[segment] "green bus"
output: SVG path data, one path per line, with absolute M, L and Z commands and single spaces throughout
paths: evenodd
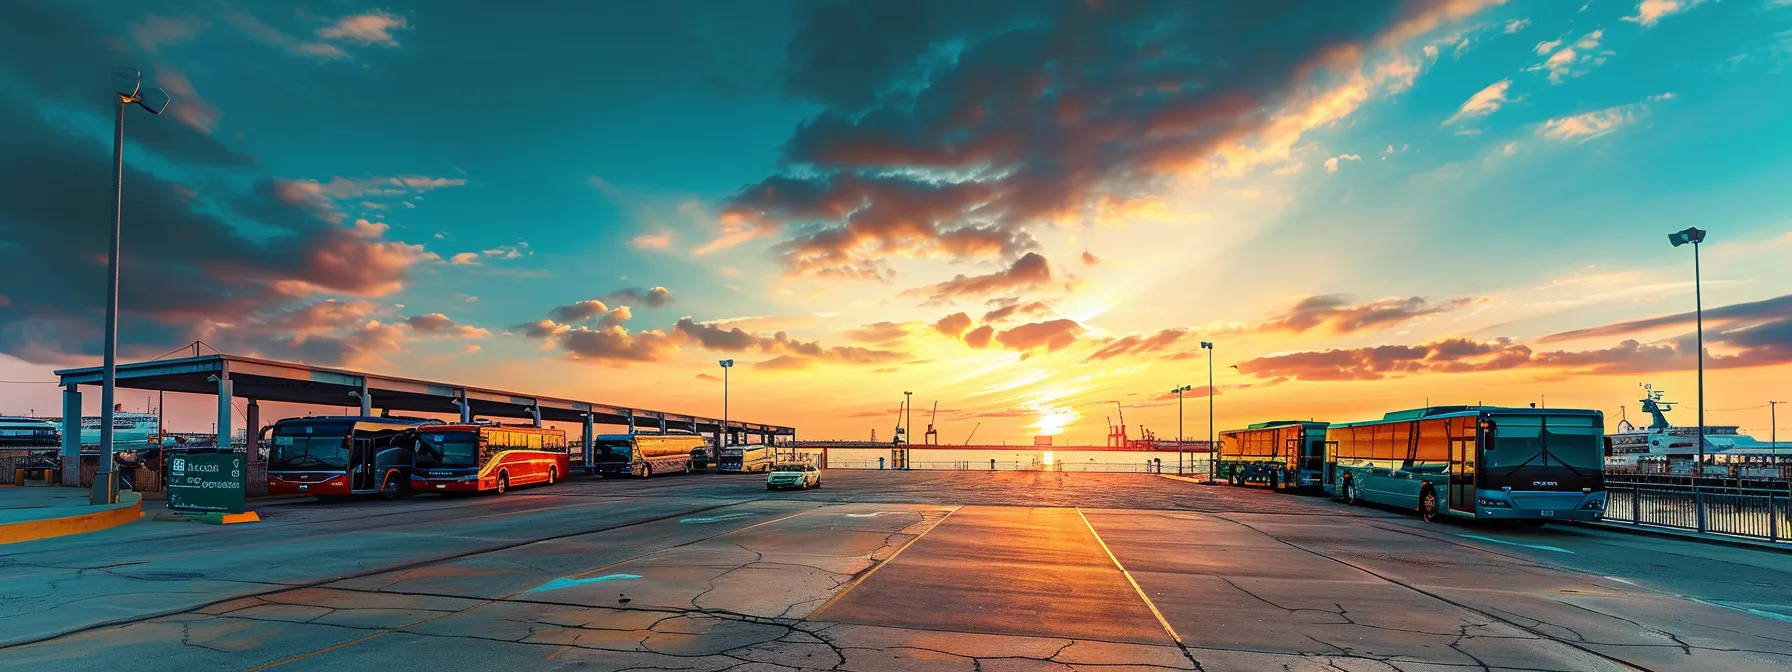
M 1538 524 L 1552 520 L 1595 521 L 1603 516 L 1605 503 L 1602 412 L 1593 410 L 1516 408 L 1476 406 L 1442 406 L 1387 413 L 1382 419 L 1330 425 L 1326 431 L 1324 481 L 1326 491 L 1352 504 L 1369 502 L 1418 510 L 1424 519 L 1432 522 L 1445 515 L 1478 519 L 1516 519 Z
M 1321 485 L 1324 461 L 1324 448 L 1328 423 L 1303 421 L 1273 421 L 1252 424 L 1247 429 L 1221 431 L 1216 476 L 1235 486 L 1262 482 L 1275 490 L 1290 490 Z

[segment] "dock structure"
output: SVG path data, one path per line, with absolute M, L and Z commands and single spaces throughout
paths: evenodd
M 736 443 L 771 443 L 779 437 L 794 438 L 796 428 L 717 418 L 495 389 L 224 354 L 119 364 L 116 368 L 116 386 L 127 389 L 216 395 L 218 402 L 216 437 L 220 446 L 230 445 L 233 423 L 233 399 L 245 399 L 245 436 L 256 437 L 262 425 L 259 401 L 342 407 L 359 404 L 361 416 L 373 416 L 375 411 L 452 414 L 469 423 L 475 416 L 525 419 L 538 426 L 545 421 L 583 423 L 584 431 L 581 443 L 587 465 L 591 463 L 596 424 L 626 426 L 631 433 L 641 428 L 659 431 L 686 430 L 710 436 L 718 446 Z M 83 386 L 100 386 L 103 372 L 100 366 L 56 371 L 63 389 L 62 453 L 66 464 L 79 463 Z M 62 476 L 65 484 L 78 485 L 79 469 L 64 469 Z M 250 451 L 250 460 L 260 460 L 259 451 Z

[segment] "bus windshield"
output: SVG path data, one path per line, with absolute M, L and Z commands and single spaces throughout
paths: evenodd
M 598 452 L 597 459 L 603 461 L 631 461 L 634 443 L 630 440 L 606 439 L 601 439 L 595 442 L 594 449 Z
M 274 433 L 268 468 L 275 470 L 342 470 L 348 468 L 348 424 L 304 424 L 277 427 Z
M 1551 416 L 1539 414 L 1528 415 L 1496 416 L 1492 439 L 1480 465 L 1484 474 L 1519 481 L 1533 478 L 1592 477 L 1601 475 L 1604 467 L 1603 450 L 1603 433 L 1597 418 L 1585 416 Z
M 420 468 L 472 468 L 478 466 L 477 441 L 476 432 L 461 431 L 459 432 L 425 432 L 418 435 L 420 440 L 415 455 L 415 465 Z

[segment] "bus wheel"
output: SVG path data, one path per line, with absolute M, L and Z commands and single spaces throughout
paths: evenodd
M 1343 498 L 1346 503 L 1353 506 L 1360 504 L 1356 487 L 1353 479 L 1345 479 L 1343 486 Z
M 509 485 L 507 473 L 500 473 L 497 483 L 495 491 L 496 494 L 501 495 L 507 493 Z
M 643 466 L 641 478 L 645 479 L 651 477 L 653 472 L 651 464 L 644 464 Z
M 1427 487 L 1421 491 L 1419 502 L 1419 510 L 1424 521 L 1434 523 L 1439 521 L 1438 501 L 1434 489 Z
M 388 475 L 382 483 L 380 493 L 380 497 L 387 500 L 397 499 L 400 494 L 400 489 L 397 480 Z
M 557 467 L 550 467 L 548 472 L 546 484 L 552 485 L 557 482 Z
M 1270 476 L 1269 483 L 1270 489 L 1273 491 L 1279 491 L 1283 489 L 1282 479 L 1279 472 L 1272 472 Z

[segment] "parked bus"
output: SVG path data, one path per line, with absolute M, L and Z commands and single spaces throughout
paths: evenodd
M 647 479 L 655 474 L 688 473 L 692 472 L 692 452 L 705 448 L 706 444 L 703 438 L 693 433 L 637 433 L 597 435 L 594 442 L 594 461 L 597 473 L 604 477 L 628 475 Z
M 774 464 L 770 446 L 762 445 L 735 445 L 721 448 L 718 466 L 720 472 L 734 473 L 769 472 Z
M 342 496 L 364 494 L 400 495 L 410 488 L 413 465 L 414 428 L 426 423 L 441 424 L 439 420 L 346 416 L 320 416 L 282 419 L 263 431 L 273 434 L 267 467 L 268 490 L 270 495 L 295 495 Z
M 1327 422 L 1274 421 L 1254 424 L 1245 429 L 1221 432 L 1216 476 L 1236 486 L 1248 483 L 1264 483 L 1276 490 L 1290 489 L 1321 485 L 1323 473 Z
M 557 429 L 482 423 L 478 424 L 451 424 L 418 428 L 411 484 L 412 490 L 451 493 L 493 491 L 502 495 L 514 486 L 542 483 L 551 485 L 567 474 L 570 467 L 567 438 L 564 431 Z
M 1382 420 L 1332 424 L 1326 432 L 1325 484 L 1327 491 L 1353 504 L 1366 501 L 1418 510 L 1427 522 L 1446 515 L 1468 518 L 1516 519 L 1539 523 L 1550 520 L 1594 520 L 1602 517 L 1606 500 L 1603 465 L 1603 414 L 1592 410 L 1446 406 L 1387 413 Z

